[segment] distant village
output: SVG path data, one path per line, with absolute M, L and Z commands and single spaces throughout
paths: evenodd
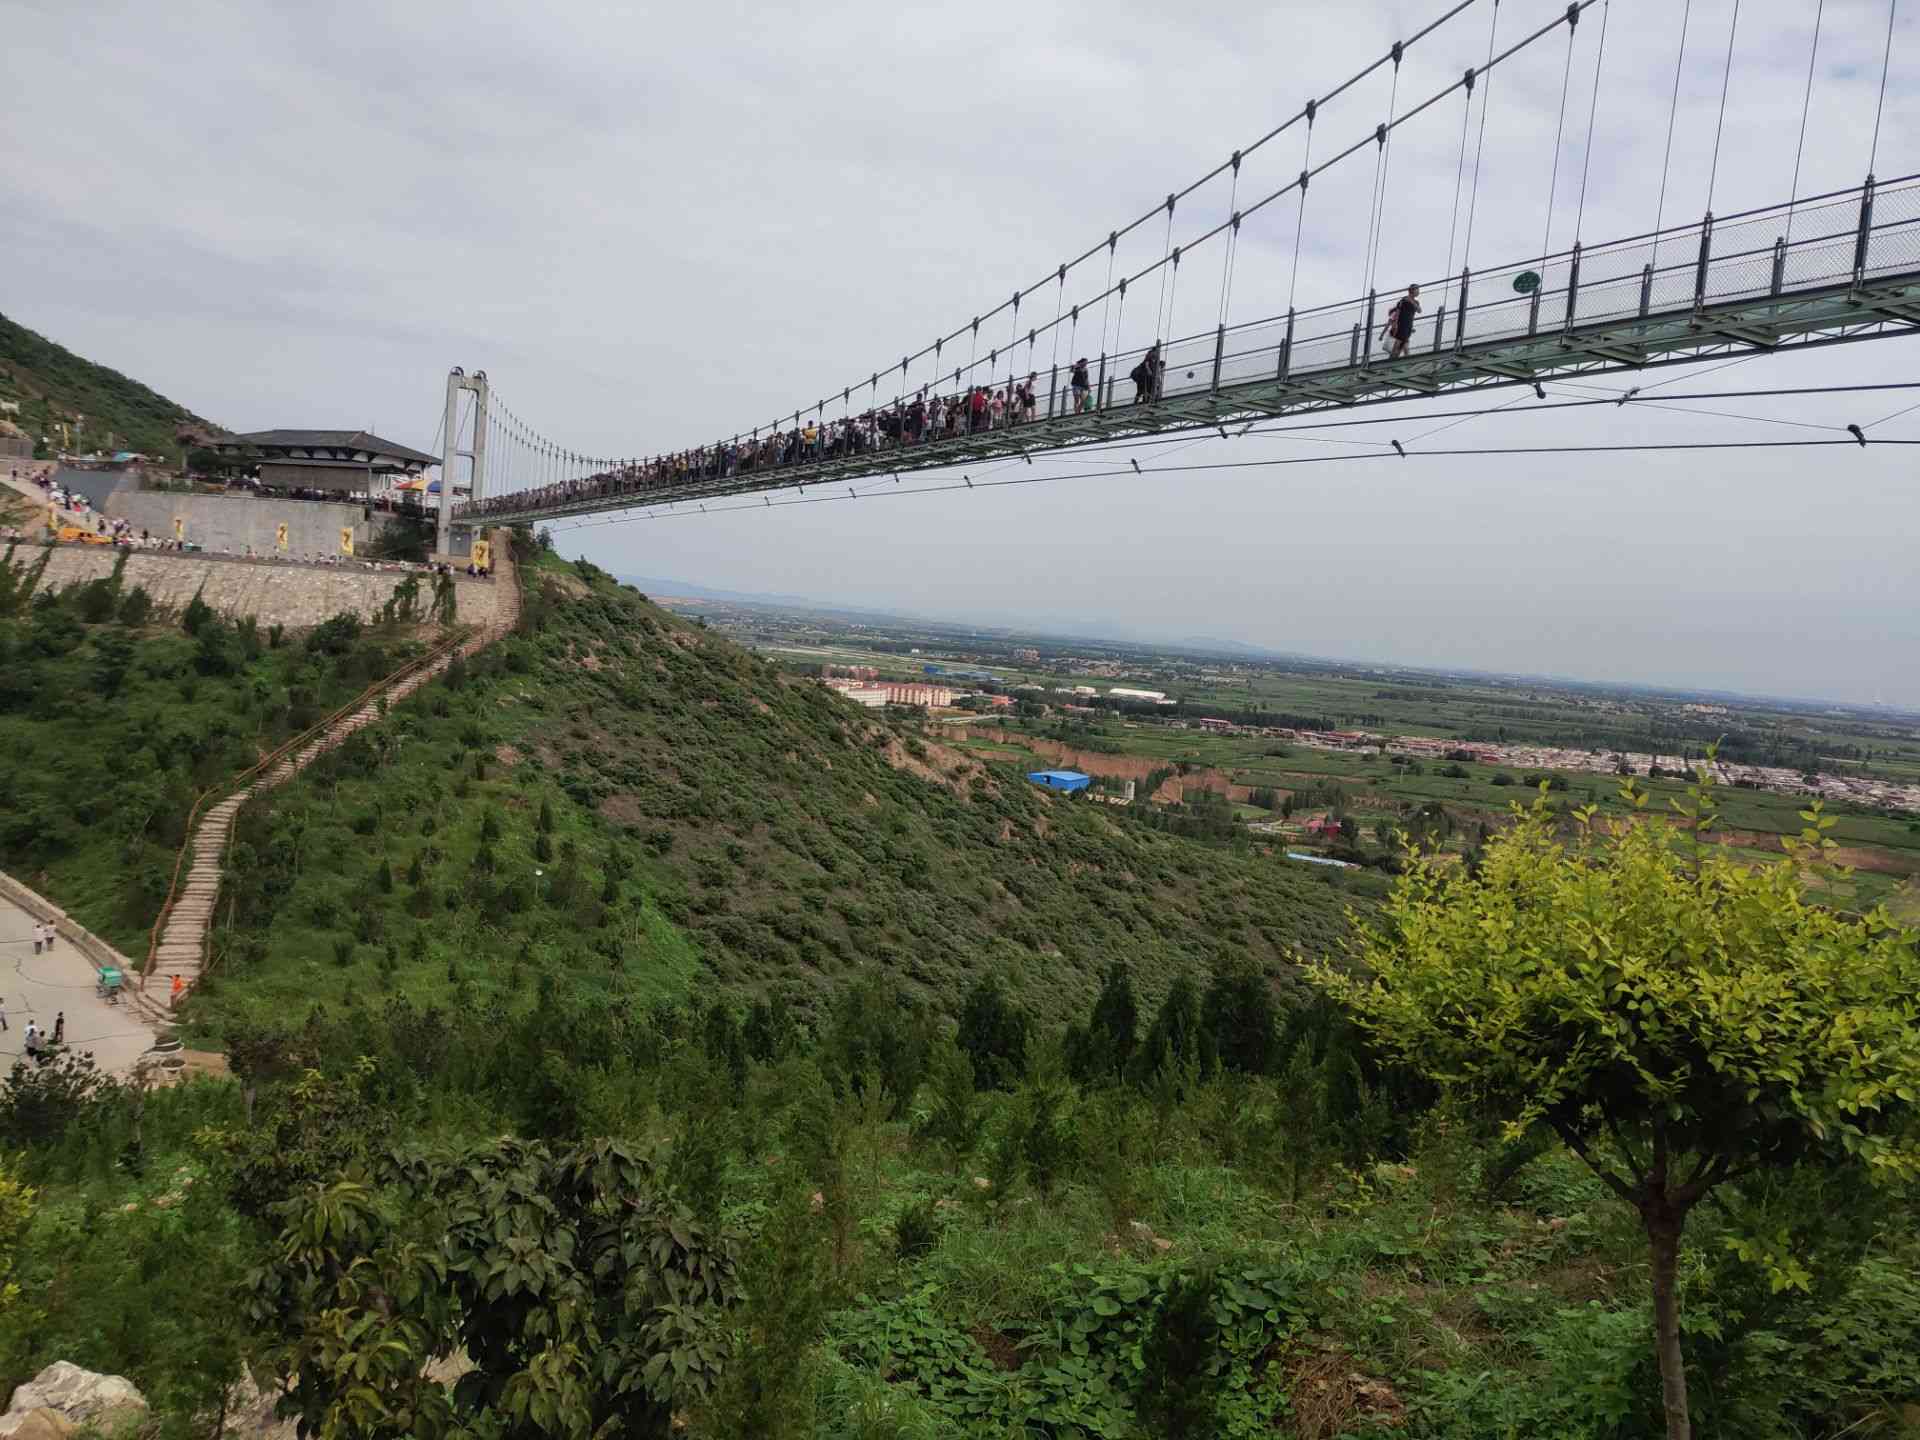
M 1326 730 L 1240 724 L 1222 717 L 1139 717 L 1150 724 L 1217 735 L 1281 739 L 1319 750 L 1370 751 L 1427 760 L 1503 765 L 1524 769 L 1612 775 L 1691 774 L 1695 762 L 1676 754 L 1590 750 L 1514 743 L 1468 742 L 1440 737 L 1388 735 L 1359 730 Z M 952 720 L 977 720 L 980 711 L 1008 711 L 1024 698 L 1070 715 L 1091 716 L 1112 713 L 1111 705 L 1174 707 L 1176 703 L 1163 692 L 1120 686 L 1102 691 L 1092 685 L 1052 686 L 1026 683 L 995 689 L 1001 682 L 991 671 L 926 664 L 922 681 L 883 680 L 876 666 L 823 665 L 820 683 L 861 707 L 910 706 L 933 712 L 959 709 Z M 1794 768 L 1718 762 L 1714 767 L 1716 780 L 1730 786 L 1810 796 L 1920 814 L 1920 783 L 1906 784 L 1860 776 L 1824 773 L 1809 777 Z M 1690 705 L 1687 710 L 1725 714 L 1721 707 Z M 1105 707 L 1084 702 L 1105 699 Z

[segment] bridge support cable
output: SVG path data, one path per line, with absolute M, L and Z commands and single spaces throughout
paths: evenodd
M 1375 129 L 1376 163 L 1370 210 L 1368 239 L 1363 260 L 1362 295 L 1373 292 L 1377 275 L 1377 259 L 1383 224 L 1386 190 L 1389 178 L 1391 135 L 1390 123 L 1394 121 L 1397 107 L 1397 90 L 1403 55 L 1403 44 L 1396 40 L 1391 51 L 1393 66 L 1386 123 L 1379 124 Z M 1373 316 L 1369 313 L 1367 323 L 1371 327 Z
M 1657 272 L 1659 235 L 1664 221 L 1664 205 L 1669 180 L 1671 153 L 1677 113 L 1677 104 L 1691 10 L 1692 0 L 1685 0 L 1670 101 L 1669 117 L 1664 150 L 1662 172 L 1653 233 L 1655 237 L 1654 250 L 1650 262 L 1651 268 Z
M 1868 173 L 1870 181 L 1877 163 L 1877 149 L 1883 115 L 1890 63 L 1891 50 L 1898 0 L 1889 0 L 1889 15 L 1883 54 L 1883 67 L 1876 107 L 1874 127 L 1870 147 Z
M 1309 187 L 1315 106 L 1310 100 L 1306 108 L 1307 122 L 1301 170 L 1298 183 L 1298 197 L 1296 213 L 1296 230 L 1292 255 L 1288 297 L 1288 311 L 1290 318 L 1295 310 L 1299 262 L 1304 220 L 1304 207 Z M 1280 367 L 1284 374 L 1287 366 L 1284 349 Z
M 1722 140 L 1732 64 L 1740 10 L 1740 0 L 1734 0 L 1730 22 L 1729 35 L 1723 71 L 1723 78 L 1710 168 L 1707 213 L 1711 215 L 1717 182 L 1717 168 Z
M 1590 103 L 1589 120 L 1584 144 L 1580 185 L 1576 210 L 1575 241 L 1576 247 L 1582 242 L 1584 211 L 1596 125 L 1598 102 L 1602 86 L 1602 72 L 1611 0 L 1603 0 L 1601 25 L 1598 37 Z
M 1102 301 L 1102 382 L 1096 392 L 1103 403 L 1110 398 L 1112 376 L 1106 375 L 1106 361 L 1113 358 L 1118 347 L 1119 329 L 1113 330 L 1114 341 L 1108 342 L 1109 327 L 1107 323 L 1109 310 L 1123 304 L 1124 296 L 1120 286 L 1135 284 L 1157 268 L 1172 265 L 1171 254 L 1156 260 L 1136 274 L 1121 276 L 1117 282 L 1114 278 L 1118 240 L 1160 211 L 1161 205 L 1123 229 L 1110 232 L 1107 243 L 1109 255 L 1108 284 L 1101 294 L 1090 298 Z M 1366 139 L 1356 142 L 1319 165 L 1303 172 L 1297 180 L 1271 193 L 1241 212 L 1242 220 L 1296 188 L 1304 189 L 1313 177 L 1347 158 L 1376 136 L 1370 134 Z M 1340 94 L 1381 65 L 1392 63 L 1393 55 L 1389 52 L 1357 75 L 1331 90 L 1321 101 L 1311 102 L 1296 115 L 1261 138 L 1262 143 L 1289 128 L 1300 119 L 1307 119 L 1319 104 Z M 1567 20 L 1562 14 L 1497 55 L 1492 55 L 1482 73 L 1504 62 Z M 1411 120 L 1457 88 L 1464 88 L 1466 82 L 1462 80 L 1453 83 L 1396 118 L 1387 127 L 1388 132 Z M 1449 19 L 1465 10 L 1475 0 L 1463 0 L 1436 20 L 1399 45 L 1402 51 Z M 1226 232 L 1233 225 L 1229 219 L 1181 248 L 1183 255 L 1193 247 Z M 1175 192 L 1176 200 L 1229 167 L 1227 161 L 1185 191 Z M 977 324 L 1011 303 L 1005 303 L 975 320 L 974 327 L 965 327 L 944 339 L 954 339 L 967 328 L 977 328 Z M 1576 13 L 1599 0 L 1574 0 L 1567 13 Z M 1097 252 L 1097 246 L 1067 264 L 1072 269 Z M 1295 278 L 1297 283 L 1298 248 L 1296 245 Z M 1028 295 L 1036 286 L 1018 293 Z
M 1552 157 L 1549 190 L 1546 204 L 1541 251 L 1541 264 L 1543 275 L 1548 255 L 1552 255 L 1551 242 L 1551 229 L 1555 202 L 1557 198 L 1557 182 L 1564 137 L 1564 123 L 1570 86 L 1571 66 L 1577 32 L 1578 10 L 1570 5 L 1567 16 L 1568 28 L 1567 45 Z M 1538 304 L 1537 299 L 1533 307 L 1537 313 Z M 1538 297 L 1539 291 L 1537 287 L 1533 293 Z
M 1906 226 L 1920 190 L 1904 182 L 1878 186 L 1882 223 L 1875 225 L 1863 194 L 1853 191 L 1805 199 L 1791 194 L 1787 206 L 1765 207 L 1740 217 L 1713 217 L 1711 233 L 1699 223 L 1594 246 L 1594 255 L 1606 255 L 1615 268 L 1630 258 L 1636 271 L 1647 241 L 1691 247 L 1687 233 L 1699 241 L 1700 260 L 1673 267 L 1676 280 L 1684 270 L 1693 298 L 1690 316 L 1664 298 L 1650 314 L 1643 304 L 1636 317 L 1632 300 L 1633 271 L 1567 295 L 1570 321 L 1576 297 L 1586 315 L 1578 333 L 1534 335 L 1524 321 L 1529 302 L 1489 295 L 1470 310 L 1473 333 L 1446 355 L 1407 357 L 1414 363 L 1352 368 L 1331 353 L 1335 336 L 1345 356 L 1348 318 L 1337 304 L 1321 306 L 1302 316 L 1301 336 L 1311 346 L 1302 365 L 1290 314 L 1286 339 L 1276 348 L 1280 317 L 1237 327 L 1248 344 L 1229 380 L 1217 385 L 1182 348 L 1169 357 L 1161 402 L 1025 435 L 969 434 L 960 440 L 896 455 L 866 453 L 876 447 L 848 446 L 825 458 L 831 463 L 818 469 L 820 480 L 938 468 L 958 462 L 976 466 L 985 456 L 1018 453 L 1018 464 L 1032 466 L 1029 450 L 1070 451 L 1090 444 L 1123 443 L 1126 436 L 1254 425 L 1266 416 L 1403 399 L 1414 390 L 1477 389 L 1519 382 L 1537 387 L 1556 374 L 1600 375 L 1625 369 L 1752 353 L 1755 347 L 1836 343 L 1910 331 L 1920 323 L 1920 266 L 1911 265 Z M 1163 271 L 1153 339 L 1185 347 L 1203 339 L 1217 352 L 1230 306 L 1240 227 L 1253 210 L 1237 206 L 1238 167 L 1226 162 L 1233 180 L 1227 216 L 1192 244 L 1223 236 L 1221 304 L 1213 334 L 1167 340 L 1168 329 L 1177 323 L 1177 269 L 1191 247 L 1171 242 L 1178 195 L 1167 219 L 1166 252 L 1136 275 L 1118 272 L 1116 231 L 1109 235 L 1109 287 L 1103 292 L 1100 409 L 1112 407 L 1114 379 L 1139 352 L 1124 350 L 1124 296 L 1155 267 Z M 1300 192 L 1288 298 L 1297 304 L 1297 276 L 1303 241 L 1304 193 L 1312 178 L 1371 140 L 1376 144 L 1376 181 L 1370 214 L 1369 276 L 1376 279 L 1384 248 L 1383 192 L 1390 188 L 1390 132 L 1435 102 L 1437 96 L 1395 118 L 1383 137 L 1381 126 L 1329 160 L 1304 166 L 1300 178 L 1259 203 L 1266 204 L 1290 188 Z M 697 493 L 704 499 L 745 489 L 795 484 L 794 478 L 742 474 L 737 481 L 724 439 L 714 455 L 699 451 L 659 480 L 660 495 Z M 1454 84 L 1463 90 L 1462 136 L 1457 157 L 1454 214 L 1450 217 L 1448 281 L 1459 227 L 1458 211 L 1473 88 L 1482 90 L 1481 143 L 1476 153 L 1475 186 L 1469 197 L 1468 227 L 1471 235 L 1490 99 L 1487 76 L 1492 67 L 1551 30 L 1551 23 L 1497 56 L 1497 5 L 1490 18 L 1488 65 L 1474 68 Z M 1767 210 L 1791 213 L 1796 233 L 1795 253 L 1807 262 L 1793 270 L 1790 287 L 1782 292 L 1777 246 L 1770 300 L 1755 286 L 1765 287 L 1766 249 L 1746 239 L 1768 225 Z M 624 492 L 593 470 L 613 462 L 582 461 L 570 452 L 560 452 L 566 478 L 591 482 L 552 504 L 555 513 L 609 507 L 607 498 Z M 1551 251 L 1551 226 L 1557 218 L 1557 170 L 1565 145 L 1564 122 L 1571 103 L 1570 70 L 1580 3 L 1561 16 L 1570 25 L 1543 246 Z M 1610 11 L 1605 7 L 1594 65 L 1594 84 L 1577 206 L 1576 231 L 1582 231 Z M 1002 379 L 1014 382 L 1020 334 L 1027 334 L 1030 365 L 1036 361 L 1038 326 L 1023 331 L 1019 315 L 1031 309 L 1022 290 L 995 308 L 1010 310 L 1009 367 Z M 1066 314 L 1064 264 L 1051 277 L 1058 287 L 1052 349 L 1056 358 L 1062 324 L 1077 339 L 1078 306 Z M 1826 256 L 1847 241 L 1855 256 L 1853 293 L 1843 294 Z M 1737 43 L 1737 14 L 1730 29 L 1716 147 L 1723 143 L 1725 101 L 1730 95 L 1730 66 Z M 1897 0 L 1892 1 L 1877 123 L 1883 123 L 1884 92 L 1890 81 L 1890 43 L 1897 21 Z M 1677 132 L 1677 100 L 1670 111 L 1661 205 L 1670 180 L 1671 139 Z M 952 372 L 956 383 L 969 372 L 978 379 L 977 328 L 967 369 Z M 1246 362 L 1264 351 L 1269 356 L 1263 378 Z M 1802 135 L 1810 120 L 1810 82 L 1803 100 Z M 1861 262 L 1873 230 L 1887 232 L 1876 237 L 1870 264 Z M 1311 148 L 1314 125 L 1310 119 L 1302 137 Z M 877 405 L 877 373 L 870 377 L 871 400 Z M 805 485 L 814 486 L 816 466 L 809 465 Z M 1717 199 L 1717 174 L 1711 174 L 1709 191 Z M 1688 31 L 1683 21 L 1681 75 Z M 1277 353 L 1281 365 L 1277 384 L 1272 357 Z M 1801 230 L 1815 237 L 1810 243 L 1798 240 Z M 911 355 L 900 363 L 910 376 Z M 1714 284 L 1702 278 L 1711 265 Z M 1813 46 L 1821 40 L 1817 18 Z M 850 386 L 842 399 L 850 411 Z M 1050 409 L 1059 415 L 1057 392 Z M 997 368 L 997 352 L 985 362 Z M 1105 329 L 1112 314 L 1112 339 Z M 1818 72 L 1815 52 L 1809 69 Z

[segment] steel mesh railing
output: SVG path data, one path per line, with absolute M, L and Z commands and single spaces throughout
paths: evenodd
M 1699 307 L 1829 289 L 1920 269 L 1920 176 L 1874 185 L 1871 217 L 1861 245 L 1864 186 L 1548 256 L 1422 284 L 1433 305 L 1418 320 L 1407 358 L 1442 356 L 1459 349 L 1644 320 L 1651 326 L 1668 325 Z M 1282 379 L 1302 383 L 1388 362 L 1388 348 L 1380 335 L 1398 291 L 1364 296 L 1161 342 L 1160 384 L 1152 399 L 1167 401 Z M 1132 373 L 1153 347 L 1140 346 L 1094 360 L 1095 409 L 1117 410 L 1135 401 Z M 1042 421 L 1071 415 L 1070 365 L 1050 365 L 1038 372 L 1036 417 Z M 975 384 L 999 389 L 1030 372 L 1002 351 L 960 368 L 963 386 Z M 572 491 L 645 498 L 644 466 L 615 478 L 578 482 Z M 724 443 L 670 474 L 674 482 L 733 473 L 709 459 Z M 759 469 L 804 483 L 805 473 L 838 457 L 824 455 Z M 965 434 L 919 440 L 911 449 L 933 454 L 982 437 Z M 1528 270 L 1539 277 L 1532 293 L 1515 293 L 1513 279 Z M 881 410 L 904 406 L 910 395 L 879 398 Z M 513 513 L 516 496 L 487 511 Z M 929 383 L 922 395 L 945 394 L 943 386 Z M 522 509 L 558 508 L 545 501 Z

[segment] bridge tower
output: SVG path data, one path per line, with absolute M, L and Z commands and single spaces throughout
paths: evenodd
M 486 446 L 488 427 L 489 388 L 486 373 L 478 370 L 470 377 L 458 366 L 448 374 L 444 428 L 446 447 L 443 460 L 438 511 L 436 552 L 441 558 L 451 560 L 450 539 L 458 459 L 470 460 L 469 499 L 476 503 L 484 498 Z M 460 398 L 464 391 L 475 396 L 467 432 L 470 448 L 461 448 Z

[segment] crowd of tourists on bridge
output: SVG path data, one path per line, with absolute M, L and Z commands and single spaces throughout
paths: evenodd
M 640 461 L 626 462 L 589 474 L 490 497 L 464 509 L 465 514 L 506 515 L 628 495 L 673 490 L 699 480 L 719 480 L 965 438 L 1029 425 L 1039 417 L 1038 373 L 1001 387 L 975 386 L 946 397 L 921 391 L 910 399 L 842 418 L 800 417 L 789 428 Z M 1084 356 L 1070 367 L 1058 414 L 1080 414 L 1096 409 L 1096 381 Z M 1165 365 L 1156 344 L 1133 366 L 1134 404 L 1146 404 L 1159 397 Z

